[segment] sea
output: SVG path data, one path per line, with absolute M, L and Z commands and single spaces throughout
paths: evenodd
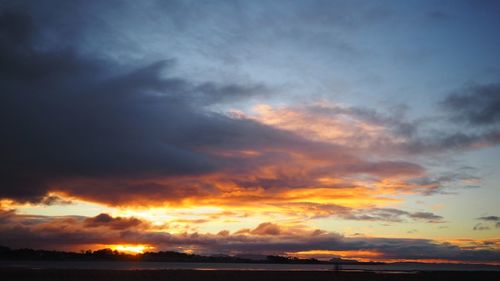
M 316 264 L 277 264 L 245 263 L 190 263 L 164 262 L 102 261 L 98 262 L 94 261 L 0 261 L 0 267 L 7 268 L 51 269 L 88 269 L 123 270 L 246 270 L 269 271 L 330 271 L 334 270 L 334 265 Z M 365 271 L 385 273 L 414 273 L 422 271 L 500 271 L 500 266 L 471 264 L 433 264 L 411 263 L 390 263 L 392 264 L 368 265 L 341 265 L 340 271 Z

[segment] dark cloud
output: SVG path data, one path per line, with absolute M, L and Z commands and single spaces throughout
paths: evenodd
M 209 170 L 217 164 L 203 155 L 175 145 L 168 140 L 176 137 L 164 120 L 186 118 L 204 118 L 191 112 L 185 104 L 163 97 L 155 96 L 154 91 L 181 92 L 187 88 L 186 83 L 175 79 L 161 80 L 158 71 L 165 64 L 161 63 L 110 78 L 101 77 L 108 67 L 104 62 L 78 56 L 68 51 L 39 51 L 30 44 L 28 40 L 3 40 L 2 45 L 0 74 L 7 82 L 2 84 L 1 102 L 2 106 L 1 123 L 6 136 L 0 143 L 4 156 L 3 165 L 9 167 L 2 171 L 1 184 L 4 195 L 16 198 L 42 196 L 53 178 L 75 175 L 105 175 L 109 176 L 131 172 L 143 173 L 147 170 L 170 174 L 190 172 L 201 172 Z M 17 30 L 16 24 L 27 20 L 26 16 L 18 16 L 18 20 L 4 24 L 4 30 Z M 10 32 L 4 32 L 4 38 L 10 39 Z M 11 18 L 15 15 L 5 14 L 1 17 Z M 153 102 L 163 104 L 156 107 Z
M 141 67 L 128 67 L 69 47 L 59 48 L 37 48 L 40 43 L 36 35 L 43 23 L 35 22 L 29 15 L 3 11 L 1 15 L 0 75 L 4 82 L 0 87 L 0 124 L 5 137 L 0 140 L 3 168 L 0 172 L 0 197 L 12 198 L 20 201 L 42 201 L 48 191 L 54 190 L 87 199 L 112 204 L 146 204 L 168 199 L 177 200 L 187 197 L 217 195 L 218 191 L 213 182 L 204 180 L 203 176 L 220 172 L 225 173 L 225 179 L 244 187 L 289 188 L 314 186 L 316 177 L 323 175 L 372 175 L 377 177 L 422 174 L 425 170 L 419 165 L 404 161 L 366 161 L 356 151 L 340 145 L 306 139 L 294 133 L 268 126 L 251 119 L 232 117 L 210 110 L 211 106 L 269 93 L 262 85 L 219 84 L 211 82 L 197 82 L 168 75 L 175 66 L 175 60 L 165 60 Z M 259 169 L 272 166 L 278 175 L 271 178 L 258 177 Z M 317 167 L 298 167 L 304 158 L 322 164 Z M 242 151 L 258 151 L 259 155 L 251 157 L 238 154 Z M 299 174 L 288 171 L 289 166 L 304 171 Z M 52 33 L 61 40 L 67 39 L 64 34 Z
M 227 181 L 246 188 L 290 188 L 315 186 L 317 178 L 327 175 L 340 178 L 354 176 L 371 176 L 378 178 L 396 176 L 424 176 L 426 170 L 418 164 L 402 160 L 364 160 L 371 158 L 356 150 L 350 141 L 348 145 L 311 140 L 296 133 L 275 128 L 244 117 L 233 117 L 213 111 L 212 107 L 271 93 L 265 86 L 258 84 L 223 84 L 176 77 L 172 73 L 176 63 L 176 59 L 162 60 L 139 68 L 117 63 L 109 58 L 82 51 L 71 44 L 58 46 L 47 44 L 47 36 L 62 42 L 69 41 L 88 23 L 73 21 L 69 28 L 70 32 L 64 32 L 53 23 L 40 17 L 18 12 L 2 12 L 0 33 L 0 75 L 5 81 L 0 87 L 0 124 L 6 137 L 0 140 L 0 150 L 4 168 L 0 173 L 0 197 L 13 198 L 20 201 L 41 201 L 50 189 L 109 204 L 125 204 L 135 200 L 145 204 L 162 199 L 178 200 L 187 197 L 217 195 L 218 190 L 214 183 L 203 179 L 207 174 L 224 173 Z M 431 151 L 475 144 L 475 137 L 468 135 L 452 135 L 435 143 L 417 138 L 419 127 L 418 122 L 406 122 L 403 113 L 385 114 L 370 109 L 355 107 L 324 107 L 316 106 L 305 109 L 325 117 L 350 116 L 369 124 L 389 127 L 392 134 L 409 141 L 394 145 L 392 136 L 374 140 L 370 148 L 387 147 L 382 153 L 404 147 L 408 151 Z M 258 175 L 263 167 L 271 167 L 277 173 L 272 178 Z M 306 170 L 297 163 L 305 159 L 322 164 Z M 243 151 L 258 151 L 261 155 L 250 157 L 237 154 Z M 355 133 L 356 140 L 365 139 L 366 135 Z M 500 135 L 492 134 L 490 140 L 500 139 Z
M 0 32 L 1 36 L 2 44 L 9 44 L 16 45 L 26 43 L 32 38 L 34 29 L 33 24 L 31 17 L 27 14 L 18 12 L 8 11 L 3 13 L 0 19 Z
M 130 229 L 128 228 L 136 227 L 143 223 L 142 221 L 136 218 L 131 217 L 133 218 L 113 217 L 108 214 L 102 213 L 94 217 L 85 219 L 84 223 L 86 227 L 102 227 L 100 226 L 106 227 L 117 230 Z
M 455 151 L 461 152 L 462 151 L 466 151 L 475 150 L 487 147 L 496 146 L 500 143 L 500 132 L 498 128 L 481 130 L 475 127 L 465 126 L 458 129 L 461 132 L 439 132 L 435 131 L 433 136 L 429 136 L 410 139 L 409 142 L 403 145 L 404 149 L 412 153 L 418 154 L 433 153 L 447 153 Z
M 490 227 L 485 225 L 482 223 L 477 223 L 473 228 L 473 230 L 477 230 L 479 231 L 486 230 L 490 230 Z
M 416 212 L 412 213 L 407 211 L 391 208 L 374 208 L 372 209 L 363 209 L 353 210 L 349 213 L 344 214 L 340 217 L 347 219 L 358 220 L 377 221 L 398 222 L 402 222 L 406 221 L 405 218 L 413 220 L 417 220 L 424 221 L 430 223 L 443 223 L 443 217 L 429 212 Z
M 500 217 L 496 216 L 483 216 L 476 219 L 484 221 L 486 223 L 490 223 L 493 222 L 495 228 L 500 228 Z M 490 228 L 489 226 L 484 224 L 484 223 L 479 223 L 475 225 L 473 229 L 476 230 L 489 230 Z
M 282 205 L 276 204 L 276 205 L 293 214 L 298 210 L 307 218 L 311 217 L 316 218 L 334 217 L 349 220 L 373 221 L 396 222 L 421 221 L 429 223 L 444 223 L 443 217 L 430 212 L 410 212 L 403 210 L 392 208 L 351 208 L 333 204 L 323 204 L 304 202 L 291 202 Z
M 500 106 L 500 83 L 492 83 L 488 84 L 478 84 L 457 90 L 449 94 L 438 104 L 442 114 L 440 117 L 434 117 L 432 121 L 443 123 L 440 129 L 429 130 L 426 137 L 414 138 L 407 146 L 408 150 L 418 153 L 427 152 L 443 152 L 473 150 L 494 146 L 500 144 L 500 116 L 499 112 Z
M 407 142 L 403 143 L 403 148 L 408 151 L 414 153 L 428 153 L 471 150 L 500 144 L 500 84 L 496 83 L 490 84 L 479 84 L 450 94 L 443 100 L 439 104 L 443 110 L 445 121 L 436 116 L 432 122 L 442 122 L 448 129 L 433 130 L 429 129 L 431 124 L 422 123 L 414 130 L 419 133 L 407 138 Z
M 116 71 L 117 67 L 109 61 L 81 55 L 70 49 L 39 49 L 33 35 L 38 31 L 29 15 L 3 11 L 0 17 L 1 29 L 0 74 L 4 82 L 1 86 L 0 107 L 0 124 L 5 137 L 0 140 L 3 168 L 0 175 L 0 196 L 24 200 L 41 200 L 47 191 L 55 186 L 62 189 L 76 190 L 77 183 L 68 181 L 85 178 L 110 183 L 114 178 L 129 179 L 186 175 L 198 175 L 229 167 L 236 167 L 232 161 L 212 153 L 217 150 L 248 150 L 273 147 L 281 149 L 300 149 L 310 147 L 312 152 L 335 148 L 331 146 L 312 143 L 292 134 L 268 127 L 251 120 L 230 118 L 224 115 L 205 110 L 203 106 L 222 101 L 229 101 L 266 91 L 260 86 L 219 85 L 212 83 L 195 83 L 181 78 L 165 78 L 161 73 L 172 66 L 172 61 L 161 61 L 142 68 Z M 155 183 L 123 184 L 115 182 L 115 186 L 125 186 L 122 191 L 143 189 L 158 194 L 162 188 L 169 189 Z M 83 194 L 97 189 L 94 181 Z
M 500 84 L 485 84 L 471 87 L 461 92 L 450 95 L 441 103 L 450 113 L 453 120 L 457 122 L 465 122 L 468 124 L 476 126 L 498 125 L 500 118 Z
M 408 215 L 411 218 L 425 220 L 429 222 L 442 222 L 440 221 L 444 218 L 442 216 L 436 215 L 432 213 L 428 212 L 415 212 L 417 213 L 412 213 Z
M 482 220 L 487 221 L 496 222 L 500 221 L 500 217 L 496 216 L 485 216 L 477 218 L 478 220 Z
M 477 176 L 477 172 L 475 168 L 463 166 L 454 170 L 442 173 L 434 177 L 419 177 L 408 180 L 408 184 L 415 185 L 414 190 L 419 190 L 418 186 L 422 187 L 420 190 L 424 195 L 443 194 L 450 194 L 456 191 L 458 187 L 467 188 L 477 188 L 481 186 L 481 178 Z

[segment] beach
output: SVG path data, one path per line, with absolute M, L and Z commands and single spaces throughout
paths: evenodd
M 61 281 L 65 280 L 84 281 L 111 281 L 115 280 L 126 281 L 146 281 L 151 280 L 158 281 L 162 280 L 177 281 L 192 281 L 196 280 L 209 281 L 253 281 L 257 280 L 262 281 L 306 281 L 313 280 L 317 281 L 346 280 L 352 281 L 377 280 L 420 280 L 482 280 L 499 280 L 500 276 L 500 272 L 450 272 L 446 271 L 434 272 L 408 272 L 392 273 L 370 272 L 344 272 L 322 271 L 269 271 L 215 270 L 93 270 L 71 269 L 36 269 L 2 268 L 0 274 L 2 280 L 17 281 Z

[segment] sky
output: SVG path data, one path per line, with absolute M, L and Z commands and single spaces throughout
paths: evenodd
M 170 250 L 189 253 L 249 256 L 282 255 L 328 259 L 335 257 L 379 261 L 408 261 L 500 264 L 500 68 L 499 3 L 494 1 L 80 1 L 0 1 L 0 243 L 5 246 L 76 251 L 109 248 L 132 252 Z

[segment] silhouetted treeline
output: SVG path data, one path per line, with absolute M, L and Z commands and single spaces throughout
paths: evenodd
M 328 263 L 330 262 L 321 261 L 314 258 L 306 259 L 301 259 L 296 257 L 276 256 L 266 256 L 266 261 L 270 263 L 287 264 L 292 264 L 296 263 L 305 264 L 317 264 Z
M 89 250 L 78 252 L 51 251 L 47 250 L 37 250 L 25 248 L 23 249 L 11 249 L 0 245 L 0 260 L 14 260 L 55 261 L 150 261 L 173 262 L 235 263 L 269 263 L 292 264 L 321 264 L 344 263 L 358 263 L 357 261 L 351 260 L 347 260 L 343 261 L 339 259 L 329 261 L 321 261 L 313 258 L 309 259 L 302 259 L 295 257 L 273 256 L 268 256 L 264 259 L 259 260 L 230 256 L 205 256 L 193 254 L 189 254 L 171 251 L 149 252 L 134 255 L 124 253 L 110 249 L 102 249 L 94 251 Z

